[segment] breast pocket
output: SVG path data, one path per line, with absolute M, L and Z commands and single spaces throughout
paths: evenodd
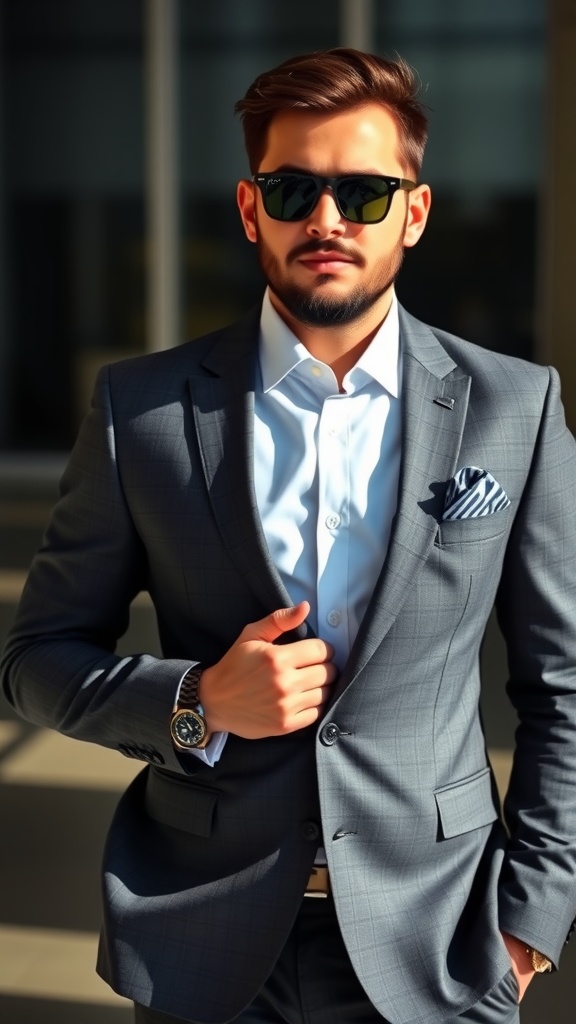
M 510 506 L 506 509 L 483 517 L 453 520 L 439 523 L 435 544 L 440 547 L 447 547 L 454 544 L 481 543 L 497 538 L 508 532 L 512 524 L 513 518 Z

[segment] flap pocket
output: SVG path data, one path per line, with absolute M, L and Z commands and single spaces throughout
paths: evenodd
M 491 770 L 487 767 L 474 775 L 460 781 L 436 790 L 435 795 L 443 838 L 447 839 L 490 824 L 499 817 L 493 793 Z
M 161 824 L 186 831 L 201 837 L 209 837 L 211 833 L 215 809 L 218 798 L 218 792 L 198 785 L 172 775 L 168 776 L 160 771 L 152 769 L 147 780 L 145 802 L 146 810 L 151 817 Z

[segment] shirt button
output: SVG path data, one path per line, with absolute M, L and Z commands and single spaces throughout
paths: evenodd
M 311 366 L 311 370 L 312 374 L 316 377 L 321 377 L 322 375 L 322 368 L 315 364 Z
M 336 513 L 331 513 L 326 517 L 325 522 L 326 527 L 331 530 L 335 530 L 339 527 L 341 520 L 340 516 Z
M 319 841 L 320 836 L 320 829 L 318 824 L 313 821 L 305 821 L 302 826 L 302 832 L 303 838 L 311 842 Z
M 333 745 L 340 738 L 340 731 L 338 727 L 335 723 L 330 722 L 323 727 L 320 738 L 324 745 Z
M 327 617 L 327 621 L 330 626 L 336 627 L 340 624 L 342 616 L 338 610 L 334 609 L 328 613 Z

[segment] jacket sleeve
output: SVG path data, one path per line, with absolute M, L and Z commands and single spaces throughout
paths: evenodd
M 67 735 L 98 744 L 165 765 L 175 771 L 193 772 L 202 766 L 193 758 L 187 758 L 182 766 L 171 745 L 168 724 L 179 682 L 194 660 L 158 659 L 145 653 L 123 658 L 114 653 L 117 641 L 128 627 L 130 602 L 147 584 L 147 558 L 124 496 L 117 464 L 114 426 L 107 368 L 98 375 L 91 411 L 82 426 L 61 483 L 61 494 L 38 552 L 34 558 L 0 668 L 0 674 L 6 697 L 20 715 L 37 725 L 51 727 Z
M 576 896 L 576 445 L 565 425 L 557 373 L 551 369 L 549 387 L 529 477 L 508 546 L 496 605 L 500 626 L 507 645 L 509 668 L 508 694 L 518 714 L 515 754 L 510 784 L 504 808 L 509 840 L 499 888 L 500 926 L 547 955 L 556 963 L 573 924 Z

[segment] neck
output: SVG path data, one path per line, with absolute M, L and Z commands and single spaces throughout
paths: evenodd
M 273 306 L 292 332 L 310 353 L 312 357 L 330 366 L 334 373 L 341 390 L 344 376 L 353 368 L 366 350 L 388 314 L 392 301 L 393 291 L 391 287 L 375 304 L 360 317 L 348 324 L 323 327 L 311 326 L 296 320 L 274 293 L 270 292 L 270 298 Z

